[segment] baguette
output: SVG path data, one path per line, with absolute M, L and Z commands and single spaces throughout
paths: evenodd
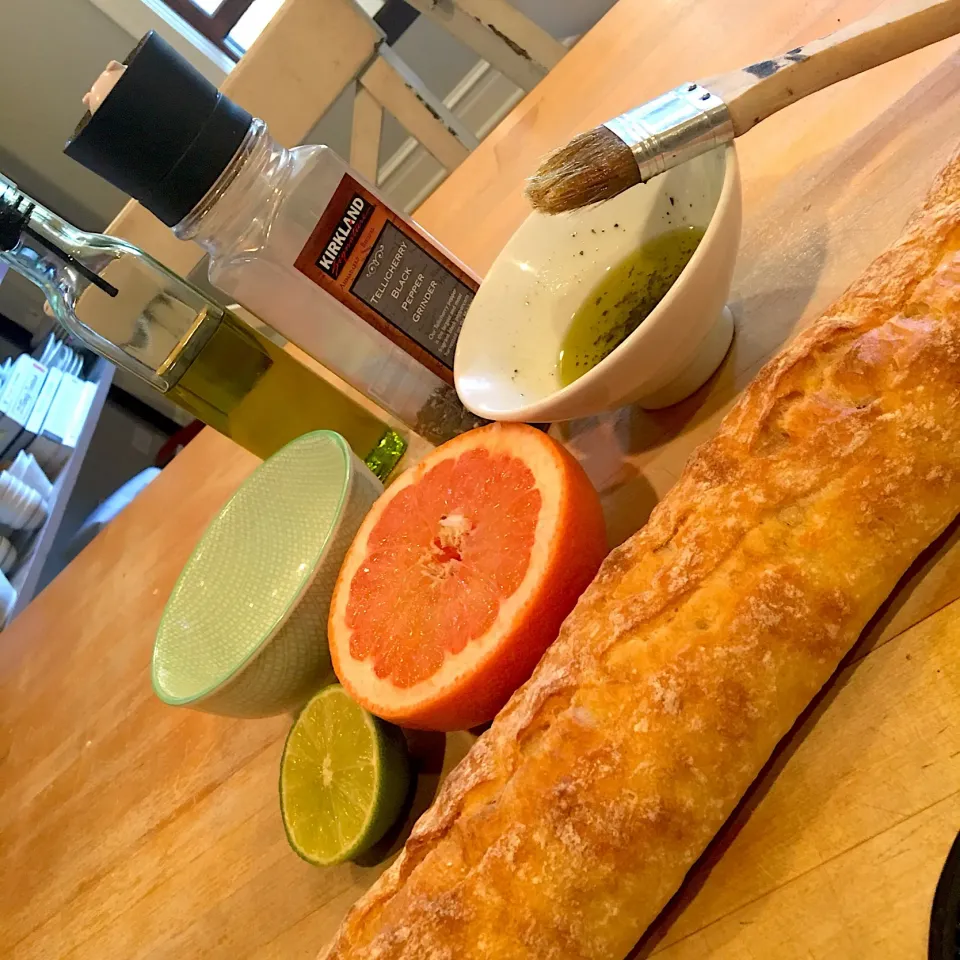
M 527 684 L 518 691 L 442 787 L 432 808 L 420 820 L 399 857 L 349 913 L 325 957 L 338 960 L 621 960 L 656 917 L 805 707 L 826 681 L 909 565 L 960 511 L 960 154 L 946 166 L 924 204 L 900 237 L 818 320 L 760 372 L 710 441 L 701 446 L 644 528 L 609 556 Z

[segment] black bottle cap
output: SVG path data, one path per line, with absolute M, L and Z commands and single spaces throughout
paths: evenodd
M 252 116 L 227 98 L 152 30 L 126 58 L 127 68 L 94 114 L 86 113 L 63 152 L 137 200 L 170 227 L 178 223 L 198 204 L 234 157 L 252 123 Z

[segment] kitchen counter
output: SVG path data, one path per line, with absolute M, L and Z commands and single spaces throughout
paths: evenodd
M 207 429 L 0 637 L 0 955 L 17 958 L 313 958 L 351 903 L 383 868 L 372 863 L 320 870 L 301 862 L 286 846 L 277 800 L 278 766 L 289 717 L 243 722 L 165 707 L 150 691 L 149 662 L 154 631 L 167 595 L 205 525 L 256 463 L 253 457 Z M 838 676 L 797 726 L 639 953 L 669 960 L 915 959 L 924 958 L 931 892 L 960 820 L 960 536 L 956 524 L 916 565 L 876 618 Z M 763 362 L 846 286 L 895 236 L 960 138 L 960 42 L 947 41 L 796 105 L 752 131 L 739 144 L 744 190 L 744 231 L 731 298 L 738 329 L 732 352 L 711 382 L 687 402 L 655 414 L 632 409 L 559 429 L 603 493 L 611 539 L 617 543 L 634 531 Z M 865 0 L 773 4 L 747 0 L 622 0 L 426 203 L 417 218 L 476 270 L 484 271 L 526 212 L 519 188 L 541 154 L 580 131 L 685 80 L 765 58 L 848 22 L 876 5 Z M 420 811 L 470 738 L 419 737 L 424 769 L 414 806 Z

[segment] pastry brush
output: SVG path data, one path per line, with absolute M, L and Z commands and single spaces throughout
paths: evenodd
M 528 183 L 526 193 L 534 208 L 547 213 L 557 213 L 612 198 L 637 183 L 643 182 L 719 145 L 734 140 L 777 111 L 828 86 L 960 32 L 960 0 L 905 0 L 773 59 L 760 61 L 738 70 L 682 85 L 655 99 L 581 135 L 546 158 Z

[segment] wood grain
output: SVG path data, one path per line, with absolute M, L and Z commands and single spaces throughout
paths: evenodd
M 3 633 L 0 646 L 0 955 L 19 959 L 313 958 L 352 901 L 380 869 L 375 864 L 314 871 L 285 847 L 275 794 L 278 757 L 289 720 L 233 721 L 165 707 L 151 695 L 148 668 L 154 629 L 176 576 L 205 525 L 255 463 L 253 457 L 207 430 Z M 955 730 L 960 713 L 960 550 L 956 529 L 913 572 L 869 631 L 859 657 L 805 722 L 715 852 L 706 881 L 686 886 L 687 905 L 653 948 L 672 960 L 693 957 L 921 960 L 931 885 L 960 822 Z M 694 399 L 655 415 L 631 409 L 559 430 L 603 492 L 611 536 L 617 542 L 633 532 L 764 360 L 838 294 L 895 235 L 960 137 L 960 63 L 956 41 L 947 41 L 800 102 L 743 137 L 738 149 L 744 180 L 744 232 L 731 299 L 739 328 L 733 350 L 719 373 Z M 570 136 L 689 78 L 727 70 L 817 37 L 878 7 L 872 0 L 811 0 L 799 5 L 740 0 L 622 0 L 465 162 L 419 212 L 424 227 L 481 272 L 523 217 L 522 183 L 541 155 Z M 425 770 L 414 810 L 427 804 L 439 778 L 471 740 L 466 733 L 445 743 L 428 737 L 417 746 Z
M 804 719 L 688 881 L 682 912 L 657 932 L 663 939 L 648 952 L 664 960 L 697 957 L 723 958 L 764 956 L 787 960 L 812 956 L 907 960 L 924 956 L 930 906 L 937 877 L 960 824 L 960 730 L 955 721 L 960 685 L 960 662 L 955 654 L 960 627 L 960 604 L 954 604 L 897 638 L 859 664 L 845 669 Z

